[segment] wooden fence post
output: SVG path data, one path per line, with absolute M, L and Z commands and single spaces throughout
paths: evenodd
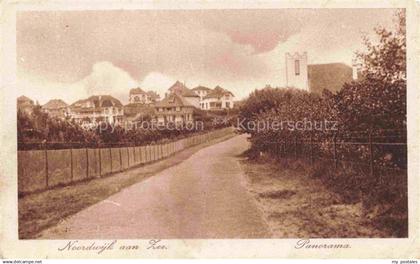
M 130 147 L 126 147 L 127 151 L 127 156 L 128 158 L 127 157 L 128 168 L 130 168 Z
M 119 151 L 120 165 L 120 171 L 124 170 L 123 169 L 122 160 L 122 156 L 121 149 L 123 148 L 119 147 Z M 112 161 L 112 155 L 111 157 L 111 163 Z
M 373 151 L 372 136 L 370 131 L 369 133 L 369 144 L 370 160 L 370 176 L 373 177 L 374 175 L 374 162 Z
M 112 164 L 112 151 L 110 146 L 109 150 L 110 158 L 110 171 L 112 172 L 113 171 Z
M 70 156 L 71 164 L 70 168 L 71 170 L 71 181 L 69 182 L 73 182 L 74 177 L 73 166 L 73 150 L 74 149 L 70 148 Z
M 313 165 L 313 145 L 312 134 L 310 137 L 310 164 Z
M 89 159 L 88 148 L 86 148 L 86 178 L 90 177 L 89 176 Z
M 101 148 L 99 148 L 99 153 L 98 151 L 99 155 L 99 175 L 101 178 L 102 174 L 102 167 L 101 152 Z
M 283 140 L 283 156 L 285 159 L 287 155 L 286 150 L 286 142 L 287 141 Z
M 45 178 L 46 182 L 46 186 L 48 189 L 49 185 L 49 181 L 48 168 L 48 155 L 47 142 L 45 142 L 44 151 L 45 149 L 45 166 L 46 180 Z
M 333 148 L 334 154 L 333 152 L 334 158 L 334 166 L 336 170 L 338 166 L 337 165 L 337 157 L 336 142 L 336 135 L 334 135 L 333 138 Z

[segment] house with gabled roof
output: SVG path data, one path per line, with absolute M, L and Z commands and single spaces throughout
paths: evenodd
M 160 99 L 159 95 L 155 92 L 151 91 L 146 91 L 142 89 L 139 87 L 131 89 L 130 88 L 129 95 L 129 103 L 132 104 L 150 104 L 155 102 L 159 100 Z
M 79 123 L 88 123 L 88 124 L 104 122 L 110 123 L 121 122 L 123 121 L 124 112 L 122 103 L 117 99 L 109 95 L 95 95 L 85 99 L 79 100 L 69 106 L 69 115 L 71 119 Z
M 68 115 L 68 104 L 63 101 L 64 100 L 58 99 L 51 99 L 45 104 L 41 107 L 44 112 L 48 113 L 49 116 L 63 119 L 67 117 Z
M 207 95 L 203 97 L 202 101 L 200 102 L 201 108 L 201 109 L 206 110 L 215 110 L 232 109 L 234 106 L 234 96 L 232 92 L 219 86 L 216 86 L 215 88 L 210 91 Z
M 200 101 L 203 100 L 204 97 L 212 91 L 212 89 L 201 85 L 198 86 L 192 89 L 191 90 L 197 94 L 199 97 L 200 95 Z
M 154 105 L 155 111 L 155 115 L 154 120 L 159 124 L 166 124 L 171 123 L 180 124 L 193 123 L 193 114 L 195 106 L 190 103 L 186 98 L 177 93 L 170 93 L 162 100 L 158 102 Z
M 166 97 L 167 96 L 171 94 L 176 94 L 180 96 L 190 104 L 197 108 L 200 108 L 200 96 L 198 95 L 193 91 L 188 88 L 182 83 L 178 81 L 177 81 L 168 89 L 168 92 L 166 93 Z

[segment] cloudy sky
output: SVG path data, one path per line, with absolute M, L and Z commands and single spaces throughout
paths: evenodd
M 285 81 L 284 65 L 286 52 L 308 52 L 309 63 L 343 62 L 350 65 L 355 51 L 362 48 L 361 34 L 372 34 L 374 27 L 380 25 L 392 28 L 394 9 L 269 9 L 263 10 L 137 10 L 34 12 L 19 12 L 17 19 L 17 50 L 19 94 L 24 94 L 43 103 L 52 98 L 60 98 L 69 103 L 92 94 L 111 94 L 124 102 L 128 101 L 128 90 L 137 86 L 163 94 L 170 85 L 178 79 L 191 88 L 199 84 L 211 87 L 219 85 L 230 90 L 240 99 L 256 88 L 261 88 L 268 84 L 281 87 Z

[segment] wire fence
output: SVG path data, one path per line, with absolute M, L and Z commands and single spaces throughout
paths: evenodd
M 296 137 L 290 139 L 265 142 L 265 146 L 268 147 L 268 152 L 272 155 L 281 158 L 292 158 L 296 159 L 301 158 L 307 159 L 312 165 L 317 161 L 331 161 L 335 169 L 339 169 L 339 164 L 350 164 L 365 167 L 371 175 L 377 174 L 381 170 L 398 170 L 403 171 L 407 169 L 407 143 L 406 132 L 403 130 L 396 134 L 394 129 L 391 135 L 383 135 L 356 131 L 357 135 L 348 135 L 342 136 L 332 135 L 319 139 L 311 136 L 302 138 Z

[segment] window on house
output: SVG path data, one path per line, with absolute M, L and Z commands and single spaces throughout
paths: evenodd
M 180 111 L 181 110 L 179 106 L 177 108 L 176 106 L 176 111 Z
M 230 108 L 230 102 L 226 102 L 226 108 Z
M 300 75 L 300 61 L 299 60 L 295 60 L 295 75 Z

